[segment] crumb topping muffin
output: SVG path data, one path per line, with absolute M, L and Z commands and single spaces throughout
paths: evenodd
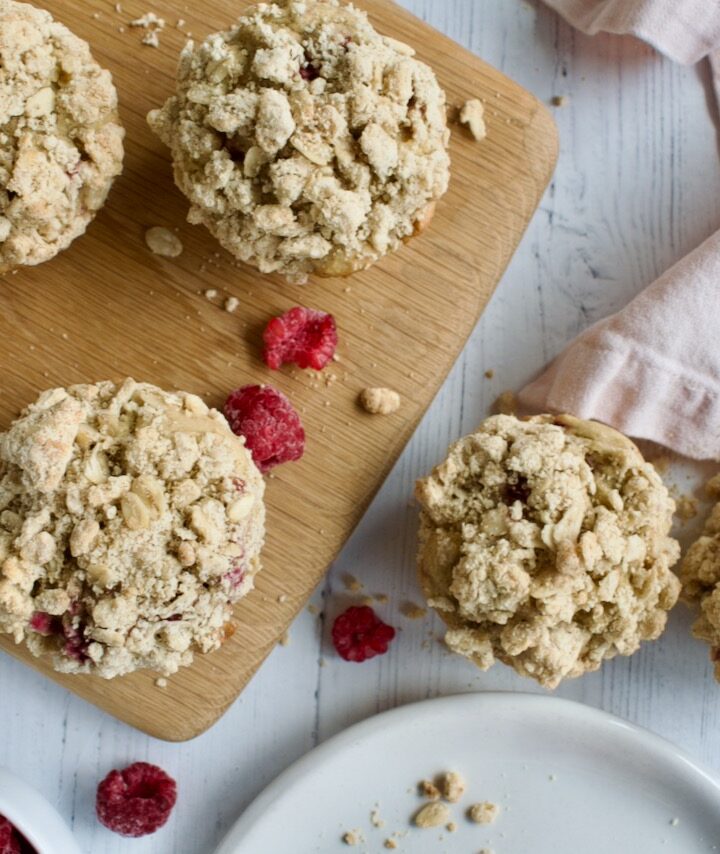
M 264 483 L 241 439 L 232 433 L 222 415 L 191 394 L 171 393 L 127 378 L 120 386 L 110 382 L 48 390 L 0 438 L 0 630 L 25 643 L 34 655 L 50 653 L 56 670 L 72 673 L 94 673 L 108 679 L 147 666 L 168 675 L 192 661 L 194 651 L 211 652 L 222 644 L 232 605 L 252 588 L 264 535 Z
M 13 0 L 0 0 L 0 274 L 22 265 L 34 265 L 50 259 L 81 235 L 103 204 L 115 176 L 121 172 L 124 134 L 117 114 L 117 95 L 109 72 L 100 68 L 93 58 L 88 45 L 42 10 Z
M 699 605 L 700 613 L 692 628 L 695 637 L 706 642 L 711 647 L 710 656 L 714 664 L 715 677 L 720 683 L 720 500 L 714 507 L 706 521 L 703 534 L 690 546 L 681 565 L 680 577 L 683 587 L 682 597 L 688 604 Z M 720 475 L 716 475 L 707 485 L 708 496 L 720 499 Z
M 430 67 L 415 59 L 411 47 L 376 33 L 363 12 L 334 0 L 285 1 L 252 6 L 231 30 L 211 35 L 200 46 L 189 42 L 180 59 L 176 94 L 148 116 L 151 127 L 171 149 L 176 183 L 191 202 L 189 222 L 204 224 L 231 254 L 266 273 L 280 272 L 291 281 L 304 282 L 310 272 L 325 276 L 346 275 L 370 265 L 425 227 L 449 182 L 449 162 L 445 96 Z
M 452 650 L 472 659 L 481 669 L 488 669 L 496 658 L 553 689 L 564 679 L 597 669 L 605 659 L 635 653 L 642 641 L 658 638 L 666 624 L 666 613 L 676 603 L 681 585 L 670 569 L 679 556 L 679 544 L 668 536 L 675 506 L 654 467 L 645 461 L 634 444 L 612 428 L 566 416 L 540 416 L 525 420 L 500 414 L 484 421 L 476 432 L 453 444 L 445 461 L 417 484 L 416 495 L 421 504 L 419 573 L 427 599 L 449 625 L 445 641 Z

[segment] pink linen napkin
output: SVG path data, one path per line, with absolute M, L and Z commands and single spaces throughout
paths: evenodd
M 661 276 L 618 313 L 595 324 L 577 337 L 540 377 L 525 388 L 518 397 L 522 405 L 536 411 L 561 411 L 607 423 L 632 437 L 652 440 L 694 459 L 720 459 L 720 231 Z
M 706 57 L 710 59 L 716 91 L 720 101 L 720 0 L 545 0 L 546 4 L 557 11 L 576 27 L 591 35 L 604 31 L 617 34 L 632 34 L 646 41 L 676 61 L 685 64 L 692 64 Z

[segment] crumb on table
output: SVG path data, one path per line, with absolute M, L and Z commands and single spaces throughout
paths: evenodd
M 342 578 L 343 583 L 347 591 L 355 593 L 359 592 L 363 589 L 363 585 L 356 577 L 349 573 L 345 573 Z
M 698 499 L 689 495 L 681 494 L 676 499 L 676 514 L 679 519 L 683 521 L 688 521 L 696 517 L 698 513 Z
M 705 490 L 707 495 L 712 498 L 720 498 L 720 473 L 709 480 L 705 486 Z
M 509 390 L 504 390 L 499 396 L 494 403 L 492 409 L 495 414 L 512 415 L 516 413 L 518 407 L 517 403 L 517 399 L 513 391 Z
M 424 618 L 427 613 L 427 609 L 418 605 L 414 602 L 406 601 L 400 607 L 401 612 L 407 619 L 416 620 Z

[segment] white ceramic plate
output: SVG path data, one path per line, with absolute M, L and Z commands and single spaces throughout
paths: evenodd
M 534 695 L 486 693 L 451 697 L 410 705 L 373 717 L 328 741 L 295 764 L 264 791 L 227 836 L 216 854 L 347 854 L 351 851 L 385 854 L 384 840 L 396 833 L 397 851 L 407 854 L 477 854 L 485 847 L 498 854 L 689 854 L 720 851 L 720 783 L 667 741 L 603 712 L 563 700 Z M 467 791 L 460 804 L 451 806 L 458 830 L 451 833 L 445 829 L 419 830 L 408 821 L 422 803 L 415 788 L 418 781 L 445 770 L 457 770 L 467 779 Z M 471 803 L 484 800 L 501 804 L 502 812 L 493 826 L 483 827 L 468 822 L 463 813 Z M 353 828 L 361 831 L 365 841 L 352 849 L 341 842 L 342 833 Z M 384 827 L 373 827 L 370 815 L 376 804 Z

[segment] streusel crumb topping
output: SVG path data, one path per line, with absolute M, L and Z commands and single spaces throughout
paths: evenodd
M 176 183 L 192 203 L 189 221 L 204 224 L 233 255 L 266 273 L 279 272 L 292 281 L 304 281 L 310 272 L 343 276 L 374 262 L 428 224 L 436 200 L 448 189 L 449 167 L 445 96 L 430 68 L 415 58 L 412 48 L 375 32 L 365 13 L 335 0 L 286 1 L 252 6 L 231 30 L 211 35 L 200 46 L 190 42 L 181 55 L 176 94 L 149 115 L 150 125 L 172 151 Z
M 263 481 L 241 439 L 232 434 L 224 418 L 194 395 L 169 392 L 129 379 L 119 385 L 109 382 L 46 391 L 0 438 L 0 630 L 25 643 L 34 654 L 51 653 L 56 670 L 73 673 L 90 672 L 109 678 L 146 666 L 168 675 L 191 662 L 195 651 L 208 652 L 220 646 L 233 604 L 252 588 L 264 535 Z
M 680 575 L 683 586 L 683 598 L 690 604 L 699 605 L 700 613 L 692 628 L 694 636 L 710 645 L 710 655 L 714 665 L 716 678 L 720 683 L 720 502 L 715 505 L 706 521 L 703 533 L 689 548 L 682 562 Z M 710 497 L 720 497 L 720 474 L 707 483 L 707 492 Z
M 110 74 L 95 62 L 86 43 L 54 20 L 48 12 L 13 0 L 0 0 L 0 274 L 21 265 L 34 265 L 51 258 L 83 233 L 97 211 L 102 207 L 113 180 L 122 170 L 124 132 L 118 120 L 116 91 Z
M 657 638 L 665 627 L 666 613 L 678 599 L 679 581 L 670 569 L 679 556 L 679 545 L 668 536 L 675 504 L 652 465 L 646 463 L 633 443 L 609 427 L 564 416 L 541 416 L 524 421 L 499 414 L 487 419 L 476 432 L 453 445 L 446 460 L 416 486 L 416 495 L 421 504 L 420 577 L 429 602 L 449 625 L 445 643 L 453 650 L 472 659 L 482 669 L 488 669 L 497 658 L 547 687 L 598 668 L 605 659 L 634 653 L 642 641 Z

